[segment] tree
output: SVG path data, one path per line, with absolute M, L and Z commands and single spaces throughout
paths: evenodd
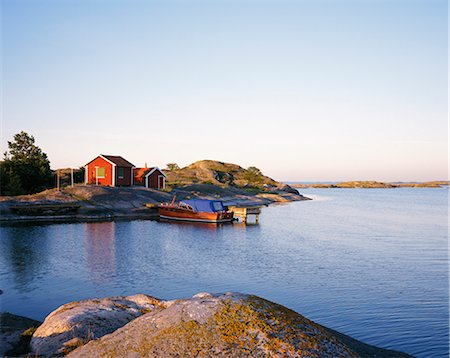
M 179 164 L 173 163 L 170 163 L 166 164 L 166 169 L 170 171 L 172 171 L 180 169 L 181 168 L 177 165 Z
M 8 162 L 2 161 L 0 163 L 0 185 L 1 195 L 19 195 L 24 192 L 19 176 L 12 169 L 11 165 Z
M 82 166 L 78 168 L 80 169 L 74 171 L 74 182 L 77 183 L 83 183 L 85 179 L 85 168 L 86 167 Z
M 253 185 L 257 185 L 261 183 L 263 180 L 263 175 L 259 168 L 252 166 L 248 168 L 247 168 L 244 174 L 244 178 L 251 184 Z
M 4 161 L 0 162 L 1 167 L 0 174 L 0 190 L 2 195 L 13 195 L 30 194 L 38 192 L 50 187 L 53 176 L 50 167 L 50 163 L 46 155 L 35 143 L 34 137 L 23 131 L 14 136 L 14 140 L 8 143 L 9 150 L 4 153 Z

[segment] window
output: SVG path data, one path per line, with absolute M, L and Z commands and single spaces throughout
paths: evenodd
M 124 179 L 124 169 L 123 167 L 119 167 L 118 170 L 118 178 L 120 179 Z
M 105 178 L 105 168 L 101 167 L 96 167 L 96 170 L 97 178 Z
M 212 202 L 213 208 L 215 212 L 219 211 L 223 211 L 224 209 L 223 204 L 222 206 L 222 202 L 217 201 L 213 201 L 215 202 Z

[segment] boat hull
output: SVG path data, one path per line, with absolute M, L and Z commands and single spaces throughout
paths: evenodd
M 224 223 L 233 221 L 233 212 L 195 212 L 174 207 L 159 207 L 159 211 L 160 219 L 180 221 L 200 222 L 211 223 Z

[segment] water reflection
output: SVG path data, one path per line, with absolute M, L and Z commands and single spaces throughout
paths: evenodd
M 250 223 L 246 223 L 242 221 L 236 221 L 232 223 L 202 223 L 179 221 L 161 220 L 160 223 L 164 225 L 169 225 L 176 228 L 180 228 L 184 230 L 188 229 L 195 230 L 195 232 L 200 232 L 206 234 L 214 234 L 221 233 L 226 228 L 231 228 L 234 230 L 238 229 L 239 231 L 256 230 L 259 228 L 259 225 L 251 222 Z
M 2 229 L 1 246 L 1 256 L 0 264 L 2 275 L 9 271 L 13 276 L 12 278 L 15 288 L 23 292 L 28 292 L 33 290 L 33 282 L 35 278 L 40 276 L 48 266 L 49 254 L 49 248 L 48 231 L 45 227 L 38 226 L 30 228 L 31 227 L 9 227 Z
M 373 191 L 319 189 L 310 193 L 322 193 L 333 200 L 301 202 L 265 208 L 261 215 L 261 225 L 249 226 L 242 223 L 227 225 L 184 224 L 142 221 L 72 224 L 9 228 L 0 227 L 0 281 L 5 294 L 1 296 L 2 309 L 41 320 L 59 305 L 79 299 L 145 293 L 166 299 L 188 297 L 201 291 L 217 292 L 236 291 L 254 293 L 298 311 L 316 321 L 373 344 L 406 351 L 420 357 L 448 357 L 448 306 L 447 197 L 438 189 L 387 190 Z
M 103 283 L 109 281 L 116 276 L 116 222 L 103 222 L 101 223 L 94 223 L 84 224 L 84 229 L 85 233 L 84 238 L 87 265 L 89 276 L 94 283 Z
M 205 223 L 189 222 L 185 221 L 180 221 L 160 220 L 162 224 L 175 226 L 189 228 L 194 228 L 198 230 L 200 230 L 212 232 L 216 232 L 222 229 L 224 224 L 225 225 L 230 225 L 232 224 L 227 224 Z

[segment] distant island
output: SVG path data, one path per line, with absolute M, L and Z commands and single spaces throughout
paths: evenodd
M 367 181 L 345 181 L 347 182 L 331 183 L 298 183 L 290 184 L 290 186 L 297 188 L 413 188 L 436 188 L 447 187 L 450 185 L 450 181 L 440 181 L 418 182 L 389 182 Z

